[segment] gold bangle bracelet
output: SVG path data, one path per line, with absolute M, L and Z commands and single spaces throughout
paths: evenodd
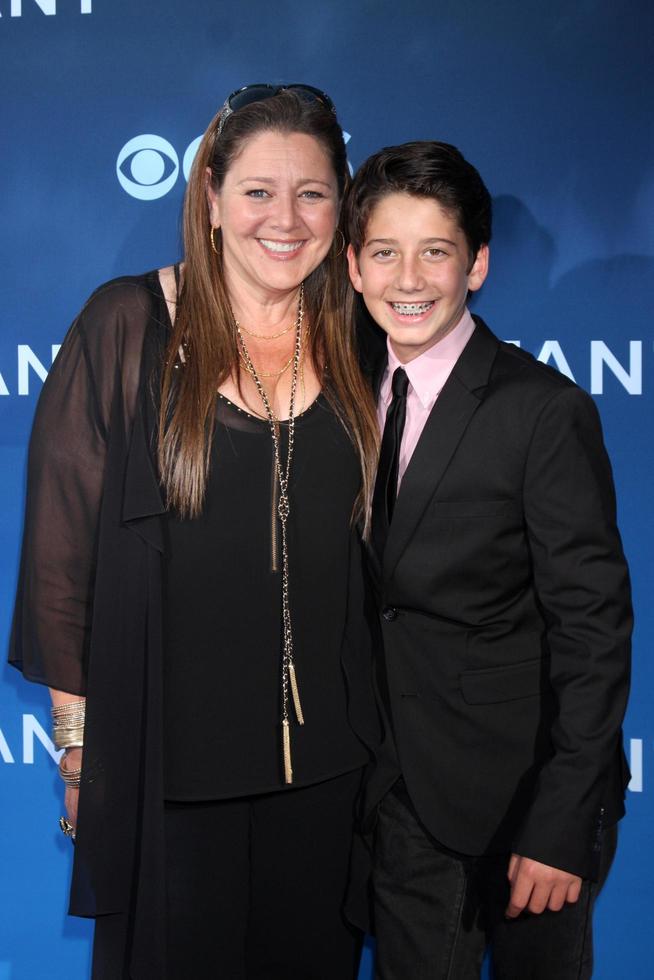
M 68 769 L 64 766 L 65 754 L 59 764 L 59 773 L 66 785 L 75 788 L 80 787 L 82 768 Z
M 76 725 L 74 726 L 56 726 L 53 730 L 53 740 L 56 748 L 61 749 L 84 746 L 84 725 Z
M 79 699 L 74 701 L 51 707 L 51 714 L 53 719 L 57 719 L 66 715 L 72 712 L 79 712 L 83 714 L 85 710 L 85 699 Z

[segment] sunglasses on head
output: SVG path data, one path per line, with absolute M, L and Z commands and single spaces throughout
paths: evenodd
M 251 84 L 234 91 L 226 100 L 221 111 L 220 119 L 217 127 L 216 136 L 219 137 L 228 118 L 235 112 L 253 103 L 267 100 L 277 95 L 283 91 L 293 91 L 307 102 L 318 102 L 325 106 L 332 113 L 336 114 L 335 106 L 327 94 L 312 86 L 301 84 L 275 85 L 267 84 Z

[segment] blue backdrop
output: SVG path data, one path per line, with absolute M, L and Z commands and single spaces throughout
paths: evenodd
M 353 167 L 382 144 L 434 137 L 455 143 L 478 166 L 494 197 L 496 214 L 490 278 L 474 304 L 496 331 L 565 371 L 596 396 L 615 469 L 622 530 L 633 573 L 637 620 L 632 698 L 625 731 L 633 774 L 617 863 L 597 907 L 597 979 L 652 977 L 653 722 L 648 707 L 654 625 L 651 612 L 653 365 L 652 335 L 654 160 L 651 122 L 654 8 L 647 0 L 549 0 L 439 0 L 363 0 L 231 4 L 199 0 L 0 0 L 1 211 L 0 246 L 0 634 L 8 634 L 21 522 L 25 451 L 33 410 L 44 377 L 69 322 L 94 286 L 110 277 L 167 264 L 179 257 L 180 206 L 195 140 L 229 91 L 251 81 L 305 81 L 329 91 L 338 107 Z M 5 666 L 0 672 L 0 980 L 77 980 L 89 974 L 90 925 L 64 916 L 71 854 L 57 827 L 62 798 L 50 742 L 47 694 Z M 370 951 L 366 952 L 360 977 L 370 978 Z

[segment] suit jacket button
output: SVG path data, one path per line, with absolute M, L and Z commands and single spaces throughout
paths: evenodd
M 390 606 L 385 606 L 382 612 L 382 616 L 385 621 L 390 622 L 394 621 L 397 617 L 397 609 Z

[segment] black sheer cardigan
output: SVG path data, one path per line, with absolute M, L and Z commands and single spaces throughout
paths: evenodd
M 121 977 L 126 966 L 133 978 L 165 977 L 162 716 L 162 515 L 165 509 L 153 459 L 158 372 L 171 321 L 156 271 L 143 276 L 114 280 L 96 291 L 70 329 L 41 393 L 30 445 L 25 530 L 9 659 L 28 679 L 87 698 L 85 741 L 70 907 L 71 914 L 97 917 L 93 980 Z M 362 614 L 365 600 L 359 543 L 353 531 L 350 564 L 350 593 L 342 661 L 347 684 L 350 723 L 361 739 L 371 748 L 378 742 L 378 721 L 371 688 L 370 645 Z
M 154 407 L 148 395 L 151 371 L 157 365 L 166 333 L 165 304 L 156 275 L 117 280 L 100 288 L 91 298 L 68 333 L 41 393 L 30 443 L 24 541 L 9 659 L 28 679 L 87 698 L 85 741 L 70 907 L 71 914 L 97 917 L 115 932 L 131 907 L 135 925 L 132 961 L 134 976 L 165 976 L 161 950 L 146 939 L 165 914 L 162 862 L 157 858 L 163 843 L 158 801 L 162 799 L 160 627 L 162 537 L 157 518 L 165 509 L 152 463 L 148 432 L 153 431 Z M 94 977 L 122 975 L 117 971 L 94 970 Z

